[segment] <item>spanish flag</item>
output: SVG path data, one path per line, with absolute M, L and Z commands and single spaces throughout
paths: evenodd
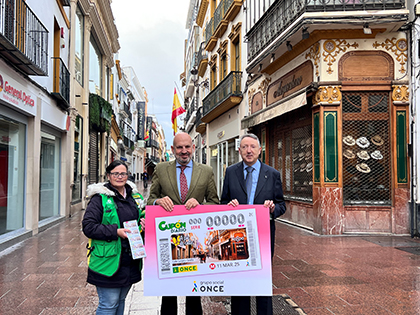
M 172 123 L 172 127 L 174 131 L 174 135 L 176 134 L 178 130 L 177 123 L 177 116 L 178 116 L 185 112 L 185 111 L 181 105 L 177 95 L 176 88 L 174 88 L 174 96 L 173 100 L 172 117 L 171 119 Z

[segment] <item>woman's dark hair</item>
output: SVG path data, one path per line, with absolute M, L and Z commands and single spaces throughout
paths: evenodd
M 120 160 L 114 160 L 114 161 L 110 163 L 106 169 L 106 173 L 109 174 L 113 171 L 112 170 L 118 166 L 122 165 L 125 166 L 125 167 L 128 172 L 128 167 L 125 162 L 124 162 Z

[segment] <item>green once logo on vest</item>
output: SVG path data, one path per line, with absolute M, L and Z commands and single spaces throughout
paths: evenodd
M 162 231 L 171 230 L 172 233 L 177 232 L 185 232 L 186 230 L 186 222 L 181 222 L 179 221 L 175 223 L 166 223 L 166 221 L 161 221 L 158 226 L 158 228 Z

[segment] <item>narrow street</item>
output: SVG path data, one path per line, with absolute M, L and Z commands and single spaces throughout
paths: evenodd
M 273 267 L 273 293 L 277 302 L 279 295 L 286 294 L 295 304 L 295 310 L 301 309 L 301 314 L 386 314 L 411 315 L 420 313 L 420 291 L 419 280 L 420 270 L 419 241 L 408 237 L 384 236 L 343 236 L 333 237 L 317 236 L 312 233 L 277 221 L 276 246 Z M 24 314 L 29 315 L 94 314 L 97 300 L 95 287 L 86 283 L 86 239 L 81 230 L 83 211 L 55 226 L 0 253 L 0 311 L 1 315 Z M 143 282 L 136 284 L 129 294 L 126 305 L 126 314 L 133 315 L 159 314 L 160 297 L 143 297 Z M 228 299 L 223 297 L 215 298 L 204 297 L 203 302 L 206 315 L 229 314 L 229 306 Z M 280 308 L 275 308 L 275 314 L 294 314 L 287 312 L 282 312 Z M 180 310 L 179 314 L 183 314 L 183 298 L 180 298 Z

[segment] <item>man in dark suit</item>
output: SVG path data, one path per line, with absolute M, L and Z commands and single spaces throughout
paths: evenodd
M 240 139 L 240 144 L 239 151 L 243 161 L 235 164 L 226 169 L 221 199 L 221 203 L 231 205 L 235 207 L 240 204 L 262 204 L 270 210 L 271 254 L 273 258 L 275 237 L 275 224 L 274 219 L 285 213 L 286 209 L 283 194 L 280 173 L 273 168 L 261 162 L 258 158 L 261 152 L 261 147 L 258 137 L 253 134 L 245 134 Z M 231 305 L 232 315 L 250 315 L 250 297 L 244 296 L 231 296 Z M 272 301 L 272 297 L 257 297 L 257 315 L 273 315 Z
M 212 167 L 197 163 L 191 160 L 195 149 L 190 136 L 186 133 L 177 133 L 173 140 L 173 145 L 171 148 L 176 160 L 174 161 L 159 163 L 156 167 L 152 179 L 152 185 L 150 189 L 150 194 L 147 203 L 149 205 L 160 205 L 167 211 L 172 211 L 175 205 L 185 205 L 186 209 L 190 210 L 201 204 L 218 204 L 219 202 Z M 161 315 L 177 315 L 177 296 L 162 296 Z M 202 315 L 201 301 L 200 297 L 188 296 L 186 299 L 186 315 Z

